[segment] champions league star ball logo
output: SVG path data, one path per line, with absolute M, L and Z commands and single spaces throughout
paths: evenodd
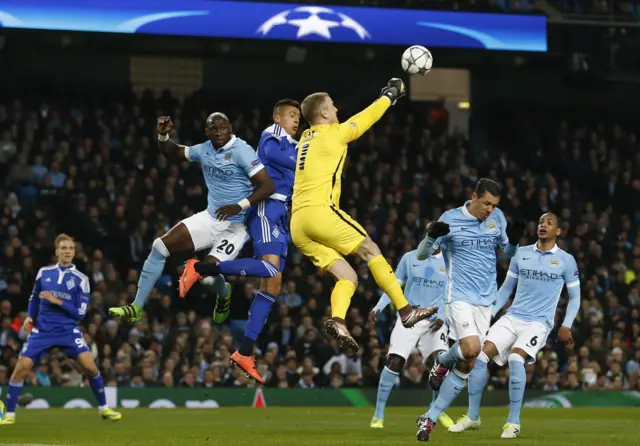
M 332 39 L 331 30 L 342 28 L 349 29 L 362 40 L 370 39 L 371 37 L 367 30 L 361 25 L 350 17 L 340 12 L 336 12 L 329 8 L 313 6 L 297 7 L 291 10 L 286 10 L 272 17 L 263 23 L 256 32 L 266 37 L 274 28 L 285 26 L 297 28 L 296 38 L 301 39 L 307 36 L 316 35 L 328 40 Z

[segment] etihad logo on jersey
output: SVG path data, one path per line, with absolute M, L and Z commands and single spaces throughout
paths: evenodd
M 257 29 L 257 34 L 264 36 L 271 34 L 275 37 L 290 38 L 292 31 L 296 30 L 295 35 L 296 39 L 307 39 L 313 36 L 320 37 L 327 40 L 332 40 L 332 29 L 340 33 L 355 34 L 362 40 L 371 38 L 369 32 L 359 23 L 347 15 L 326 7 L 316 6 L 304 6 L 283 11 L 269 18 Z
M 443 280 L 432 279 L 417 277 L 413 277 L 413 283 L 414 283 L 423 287 L 432 288 L 437 288 L 442 289 L 445 285 L 445 281 Z
M 203 170 L 210 178 L 219 179 L 225 179 L 226 177 L 233 176 L 233 169 L 222 169 L 218 167 L 211 165 L 203 165 Z
M 546 282 L 554 282 L 559 280 L 563 280 L 563 275 L 556 273 L 550 273 L 543 271 L 532 269 L 520 269 L 519 274 L 520 278 L 532 280 L 536 280 Z
M 468 239 L 464 239 L 459 242 L 460 246 L 470 249 L 477 250 L 495 250 L 495 239 L 492 237 L 482 237 L 484 238 Z

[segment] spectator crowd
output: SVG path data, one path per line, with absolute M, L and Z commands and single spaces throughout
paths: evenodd
M 187 145 L 203 140 L 203 123 L 209 110 L 175 100 L 168 91 L 158 98 L 147 92 L 142 97 L 72 105 L 61 100 L 27 104 L 18 100 L 0 104 L 0 260 L 0 385 L 6 385 L 26 334 L 21 329 L 32 285 L 40 267 L 54 262 L 52 242 L 58 232 L 66 232 L 77 240 L 77 267 L 91 278 L 91 305 L 81 328 L 108 385 L 139 387 L 241 387 L 254 385 L 229 364 L 230 355 L 237 347 L 258 282 L 250 278 L 231 278 L 234 288 L 230 323 L 220 327 L 212 323 L 212 297 L 203 286 L 185 301 L 176 299 L 176 279 L 185 258 L 171 258 L 148 302 L 143 320 L 135 325 L 108 317 L 107 307 L 129 303 L 135 294 L 138 272 L 153 240 L 178 221 L 206 207 L 206 191 L 197 165 L 158 153 L 155 140 L 155 117 L 170 114 L 176 126 L 174 138 Z M 468 199 L 477 179 L 485 175 L 504 184 L 501 207 L 509 219 L 524 218 L 530 222 L 521 244 L 534 243 L 538 217 L 549 210 L 562 217 L 563 235 L 559 243 L 577 258 L 582 284 L 582 306 L 574 328 L 575 346 L 563 348 L 555 344 L 553 335 L 535 363 L 528 366 L 528 386 L 547 390 L 570 389 L 640 389 L 640 153 L 636 130 L 614 122 L 585 123 L 549 120 L 546 126 L 532 126 L 528 120 L 503 117 L 511 131 L 511 146 L 476 147 L 461 135 L 447 131 L 447 112 L 441 108 L 412 110 L 407 104 L 394 108 L 382 121 L 353 145 L 343 177 L 342 208 L 362 223 L 393 265 L 422 239 L 426 222 Z M 395 316 L 389 308 L 374 327 L 366 319 L 380 294 L 365 264 L 353 260 L 360 278 L 347 321 L 361 348 L 358 353 L 343 353 L 318 330 L 328 313 L 332 280 L 319 272 L 291 246 L 283 289 L 258 345 L 258 366 L 268 386 L 286 388 L 377 386 Z M 83 378 L 76 365 L 55 349 L 36 365 L 26 384 L 30 386 L 83 386 Z M 255 145 L 262 129 L 268 125 L 270 111 L 254 109 L 230 114 L 235 133 Z M 417 350 L 408 361 L 401 377 L 401 387 L 426 387 L 425 366 Z M 508 388 L 508 370 L 492 370 L 491 387 Z M 561 321 L 567 299 L 562 297 L 556 321 Z M 507 260 L 501 258 L 499 284 L 504 276 Z M 241 255 L 251 256 L 250 243 Z

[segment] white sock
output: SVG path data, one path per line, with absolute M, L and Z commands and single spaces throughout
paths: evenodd
M 11 416 L 15 417 L 15 412 L 6 412 L 5 416 Z
M 103 414 L 101 413 L 105 412 L 103 411 L 109 407 L 106 405 L 104 406 L 99 406 L 99 413 Z

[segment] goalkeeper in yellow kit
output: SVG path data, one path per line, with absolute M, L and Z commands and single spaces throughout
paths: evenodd
M 347 144 L 357 139 L 382 117 L 386 110 L 405 94 L 405 87 L 401 79 L 392 79 L 383 89 L 380 98 L 364 110 L 343 123 L 339 123 L 335 106 L 328 93 L 314 93 L 305 98 L 301 106 L 302 115 L 309 123 L 311 127 L 303 133 L 298 146 L 298 153 L 292 202 L 291 235 L 295 246 L 319 268 L 332 274 L 337 281 L 331 295 L 332 317 L 325 322 L 325 332 L 336 339 L 341 348 L 356 351 L 358 346 L 346 327 L 345 317 L 357 285 L 357 273 L 342 256 L 356 254 L 367 263 L 377 284 L 391 299 L 398 312 L 403 325 L 408 328 L 437 312 L 437 307 L 421 309 L 412 307 L 405 298 L 391 267 L 382 255 L 380 250 L 363 228 L 339 207 L 341 188 L 341 176 L 347 153 Z

